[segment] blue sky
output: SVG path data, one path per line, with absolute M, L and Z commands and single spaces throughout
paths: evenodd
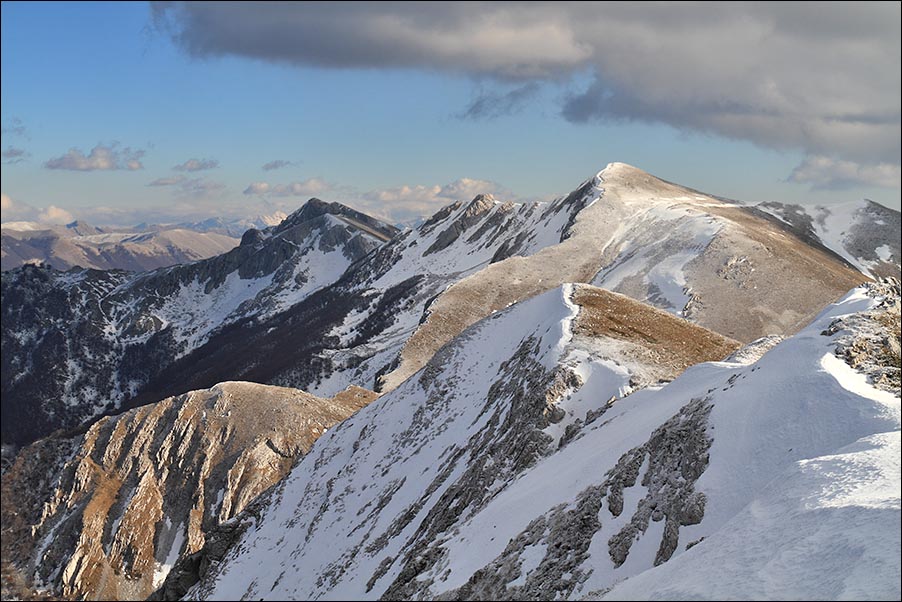
M 178 5 L 153 7 L 144 3 L 2 3 L 2 89 L 4 221 L 44 209 L 44 217 L 85 217 L 97 223 L 177 219 L 295 209 L 311 196 L 343 201 L 396 221 L 431 212 L 458 196 L 487 191 L 503 198 L 531 199 L 566 193 L 612 161 L 625 161 L 666 179 L 718 195 L 750 201 L 825 203 L 868 198 L 899 209 L 899 19 L 879 32 L 865 20 L 858 24 L 870 46 L 847 61 L 803 57 L 844 42 L 862 48 L 846 15 L 835 15 L 808 32 L 784 27 L 792 18 L 810 27 L 810 15 L 754 13 L 733 17 L 728 6 L 705 29 L 682 33 L 704 41 L 696 52 L 689 41 L 668 52 L 666 34 L 683 26 L 670 15 L 637 13 L 635 7 L 584 6 L 543 13 L 540 4 L 525 8 L 420 5 L 401 15 L 395 5 L 257 6 Z M 759 65 L 744 58 L 759 45 L 731 26 L 750 21 L 768 24 L 771 44 L 795 59 L 762 54 Z M 797 75 L 819 70 L 845 87 L 808 85 Z M 899 12 L 897 4 L 860 8 L 881 23 Z M 737 41 L 737 53 L 711 56 L 719 35 Z M 760 101 L 715 119 L 709 113 L 759 95 Z M 678 51 L 690 54 L 672 59 L 698 63 L 684 74 L 666 61 Z M 172 169 L 191 160 L 217 166 L 196 171 Z M 287 165 L 267 171 L 262 166 L 275 160 Z M 637 31 L 620 41 L 611 32 Z M 590 19 L 601 19 L 597 27 L 580 29 Z M 873 75 L 858 65 L 877 62 Z

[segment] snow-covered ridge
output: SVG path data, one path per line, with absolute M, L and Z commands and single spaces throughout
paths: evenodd
M 899 397 L 877 390 L 833 353 L 834 337 L 820 334 L 838 318 L 868 310 L 878 302 L 866 289 L 856 289 L 798 334 L 780 343 L 754 363 L 718 362 L 696 365 L 668 385 L 648 388 L 617 399 L 626 374 L 592 354 L 564 357 L 574 313 L 562 290 L 542 295 L 483 320 L 442 351 L 422 372 L 325 435 L 295 469 L 242 541 L 189 597 L 224 599 L 240 596 L 276 599 L 480 598 L 485 599 L 578 599 L 614 588 L 609 597 L 741 597 L 751 592 L 766 597 L 789 591 L 800 597 L 899 597 Z M 560 418 L 557 406 L 578 411 L 586 424 L 564 443 L 543 436 Z M 712 566 L 730 576 L 712 583 Z
M 405 345 L 391 371 L 379 377 L 383 391 L 395 387 L 424 365 L 436 350 L 478 320 L 513 303 L 570 282 L 586 282 L 644 301 L 729 337 L 746 342 L 771 334 L 789 334 L 801 328 L 828 302 L 836 299 L 865 278 L 831 255 L 802 241 L 784 228 L 739 206 L 672 184 L 623 163 L 612 163 L 569 195 L 551 204 L 541 215 L 555 218 L 533 227 L 542 243 L 495 259 L 480 270 L 465 274 L 429 305 L 427 315 Z

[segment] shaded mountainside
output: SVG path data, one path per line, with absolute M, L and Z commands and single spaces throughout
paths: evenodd
M 59 270 L 67 270 L 74 267 L 142 271 L 205 259 L 226 252 L 238 245 L 238 238 L 216 233 L 203 233 L 171 228 L 140 232 L 105 231 L 76 221 L 65 226 L 49 226 L 29 223 L 30 229 L 3 228 L 0 238 L 0 267 L 4 270 L 14 269 L 28 263 L 43 263 Z
M 352 210 L 314 200 L 276 227 L 247 231 L 240 246 L 225 254 L 202 261 L 138 274 L 117 271 L 75 270 L 61 272 L 31 265 L 2 274 L 2 442 L 25 444 L 58 428 L 70 428 L 104 412 L 111 412 L 128 405 L 162 369 L 204 344 L 216 331 L 235 321 L 260 319 L 278 313 L 338 279 L 348 266 L 380 245 L 393 228 L 366 223 Z M 183 388 L 142 400 L 147 402 L 190 389 Z
M 809 237 L 833 251 L 865 274 L 875 277 L 891 277 L 900 278 L 900 264 L 902 260 L 900 233 L 902 226 L 902 213 L 869 200 L 865 201 L 813 207 L 772 202 L 761 203 L 758 208 L 777 217 L 802 235 Z
M 144 599 L 159 586 L 177 560 L 204 548 L 207 534 L 240 514 L 255 498 L 282 478 L 320 435 L 376 398 L 372 392 L 353 387 L 331 399 L 318 398 L 297 390 L 240 382 L 224 382 L 207 390 L 195 391 L 98 421 L 82 435 L 50 437 L 23 449 L 3 478 L 3 560 L 13 562 L 26 576 L 48 592 L 79 599 Z
M 710 340 L 719 355 L 736 345 L 650 309 L 623 327 L 618 317 L 635 302 L 589 288 L 566 286 L 523 302 L 480 321 L 444 347 L 416 375 L 325 434 L 245 522 L 245 530 L 221 561 L 207 564 L 201 582 L 186 592 L 167 581 L 168 591 L 195 599 L 577 599 L 608 594 L 611 599 L 686 596 L 721 598 L 783 595 L 802 598 L 900 597 L 899 396 L 874 387 L 868 376 L 845 361 L 841 337 L 857 332 L 855 316 L 898 309 L 899 283 L 860 287 L 823 312 L 811 325 L 760 355 L 767 344 L 727 360 L 693 365 L 667 384 L 632 390 L 638 354 L 615 344 L 624 336 L 651 354 L 662 340 L 683 350 L 687 362 L 705 359 L 698 351 L 683 348 L 679 328 L 695 328 L 691 341 Z M 730 578 L 711 580 L 712 571 Z
M 401 232 L 345 206 L 313 199 L 274 228 L 247 231 L 237 249 L 209 260 L 129 277 L 114 273 L 80 272 L 63 274 L 26 268 L 3 275 L 3 442 L 26 443 L 61 426 L 71 426 L 101 414 L 229 380 L 246 380 L 300 388 L 325 397 L 354 384 L 389 392 L 426 364 L 439 348 L 479 320 L 514 303 L 571 282 L 591 283 L 647 303 L 744 343 L 769 334 L 789 335 L 865 277 L 818 243 L 802 238 L 779 219 L 662 181 L 635 168 L 615 163 L 552 203 L 503 203 L 483 194 L 468 202 L 452 203 L 416 227 Z M 28 415 L 35 420 L 21 425 L 16 417 Z

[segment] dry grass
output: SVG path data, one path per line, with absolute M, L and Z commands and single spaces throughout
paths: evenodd
M 740 343 L 665 312 L 622 295 L 591 286 L 578 286 L 572 300 L 582 308 L 573 326 L 574 334 L 597 337 L 604 336 L 631 342 L 645 348 L 654 356 L 660 358 L 678 373 L 697 363 L 720 360 L 740 347 Z

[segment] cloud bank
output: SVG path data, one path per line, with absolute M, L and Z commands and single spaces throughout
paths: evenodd
M 24 221 L 30 221 L 48 224 L 65 224 L 70 223 L 76 219 L 71 212 L 54 205 L 51 205 L 44 209 L 34 207 L 25 203 L 13 200 L 9 195 L 3 192 L 0 196 L 0 209 L 2 209 L 3 222 Z
M 575 123 L 624 120 L 667 124 L 675 128 L 748 141 L 767 148 L 795 150 L 853 165 L 865 184 L 883 186 L 888 182 L 879 165 L 900 165 L 900 92 L 900 3 L 664 3 L 389 3 L 272 3 L 263 11 L 253 3 L 196 3 L 168 2 L 153 4 L 154 22 L 190 55 L 199 57 L 237 55 L 283 64 L 332 68 L 417 69 L 467 75 L 487 81 L 519 85 L 508 93 L 483 93 L 461 115 L 481 119 L 517 110 L 534 83 L 547 82 L 566 84 L 576 74 L 590 74 L 591 83 L 581 90 L 564 94 L 560 110 L 563 118 Z

